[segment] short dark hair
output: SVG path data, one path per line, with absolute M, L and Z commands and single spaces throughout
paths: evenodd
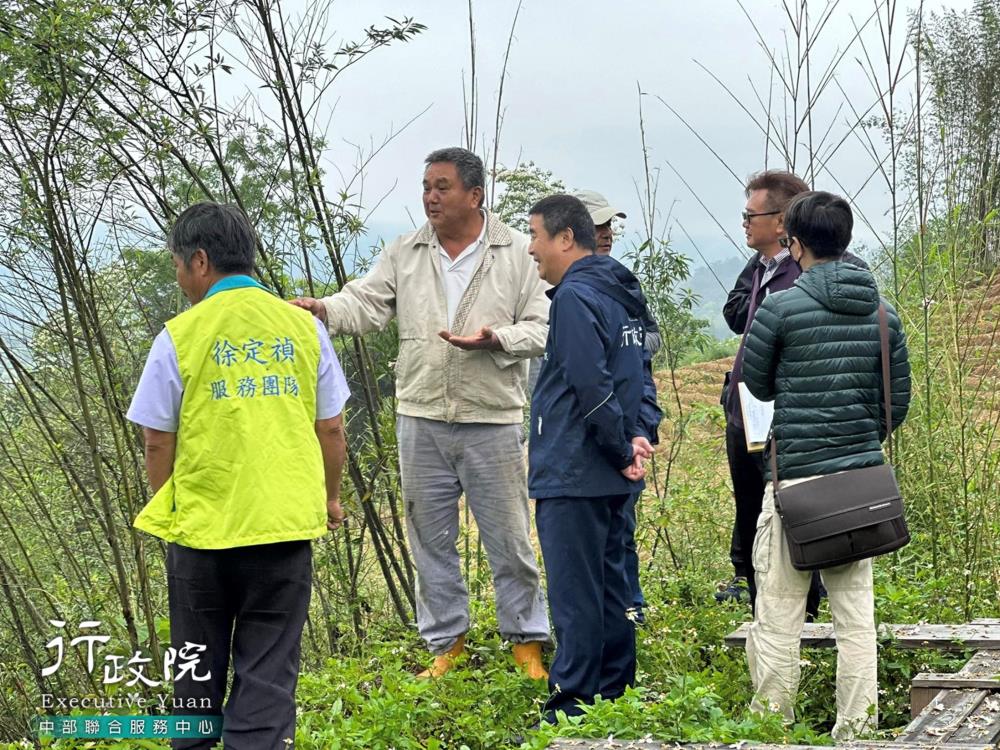
M 592 218 L 583 203 L 576 197 L 564 194 L 557 194 L 542 199 L 529 209 L 529 215 L 540 215 L 546 231 L 551 237 L 565 229 L 571 229 L 575 241 L 579 246 L 592 252 L 596 252 L 596 229 Z
M 752 191 L 763 190 L 767 191 L 769 208 L 776 211 L 784 211 L 795 196 L 810 190 L 809 185 L 793 173 L 781 170 L 766 170 L 750 176 L 745 187 L 745 194 L 748 199 Z
M 256 234 L 244 212 L 236 205 L 204 201 L 192 205 L 180 214 L 167 237 L 167 248 L 188 266 L 193 255 L 199 248 L 204 250 L 215 270 L 222 273 L 252 273 L 254 265 L 256 252 Z
M 425 158 L 425 164 L 429 166 L 434 163 L 450 163 L 454 164 L 464 188 L 469 191 L 477 187 L 483 190 L 484 195 L 480 202 L 480 206 L 485 198 L 485 167 L 482 159 L 473 152 L 461 147 L 449 147 L 433 151 Z
M 785 210 L 784 226 L 788 236 L 798 238 L 801 243 L 808 247 L 816 258 L 836 258 L 843 254 L 850 242 L 853 226 L 853 216 L 850 206 L 844 198 L 824 191 L 811 191 L 795 197 Z

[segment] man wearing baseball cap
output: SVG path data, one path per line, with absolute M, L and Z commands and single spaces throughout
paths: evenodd
M 656 322 L 650 317 L 644 321 L 645 328 L 643 366 L 644 377 L 643 398 L 640 409 L 639 426 L 652 445 L 658 444 L 658 426 L 663 416 L 656 399 L 656 387 L 652 375 L 652 358 L 659 349 L 661 341 Z M 645 602 L 639 580 L 639 562 L 635 543 L 636 507 L 641 491 L 637 491 L 629 499 L 625 506 L 626 524 L 626 563 L 625 567 L 631 605 L 630 614 L 637 623 L 643 623 Z M 614 238 L 612 224 L 615 217 L 626 219 L 626 213 L 612 206 L 604 196 L 596 191 L 584 190 L 574 194 L 585 206 L 595 225 L 598 254 L 610 255 Z
M 597 233 L 597 253 L 606 255 L 610 254 L 613 238 L 612 219 L 616 217 L 623 219 L 627 218 L 624 212 L 611 206 L 606 198 L 596 191 L 585 190 L 573 194 L 583 202 L 594 222 Z

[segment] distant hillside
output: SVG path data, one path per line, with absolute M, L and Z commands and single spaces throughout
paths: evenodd
M 658 371 L 655 376 L 657 384 L 658 398 L 661 403 L 667 402 L 665 408 L 673 410 L 677 397 L 685 410 L 700 406 L 719 406 L 722 387 L 726 372 L 732 369 L 734 357 L 726 357 L 715 360 L 705 361 L 679 368 L 673 375 L 667 370 Z M 675 385 L 677 396 L 673 395 Z
M 960 339 L 960 349 L 966 361 L 965 369 L 968 374 L 965 385 L 977 395 L 981 393 L 985 403 L 993 405 L 993 409 L 1000 408 L 1000 400 L 996 395 L 1000 389 L 1000 358 L 996 355 L 1000 344 L 1000 275 L 989 284 L 979 301 L 966 309 L 963 317 L 967 327 Z M 732 367 L 733 357 L 727 357 L 714 360 L 701 362 L 679 368 L 675 373 L 673 381 L 668 370 L 657 371 L 656 378 L 661 401 L 674 399 L 671 382 L 675 382 L 681 403 L 686 408 L 718 405 L 724 373 Z M 716 295 L 711 303 L 721 321 L 721 311 L 725 296 Z M 718 290 L 718 286 L 706 267 L 697 270 L 701 277 L 707 276 Z M 740 267 L 731 272 L 734 280 L 744 262 L 740 260 Z M 915 338 L 910 347 L 920 345 Z
M 980 304 L 966 311 L 966 320 L 971 323 L 971 329 L 961 346 L 962 353 L 970 364 L 969 385 L 997 408 L 998 404 L 997 394 L 1000 383 L 1000 357 L 997 352 L 1000 348 L 1000 274 L 990 284 Z
M 689 289 L 699 296 L 700 303 L 696 310 L 696 315 L 709 321 L 711 334 L 720 339 L 728 338 L 733 335 L 722 317 L 722 310 L 728 293 L 746 263 L 746 258 L 734 256 L 724 260 L 712 263 L 710 267 L 702 265 L 692 269 L 691 275 L 681 286 Z

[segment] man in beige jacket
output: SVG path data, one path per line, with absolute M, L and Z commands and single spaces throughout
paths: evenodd
M 326 321 L 330 333 L 360 335 L 384 328 L 394 317 L 398 320 L 399 352 L 396 366 L 397 434 L 408 535 L 418 574 L 417 625 L 435 660 L 421 677 L 437 677 L 449 670 L 463 649 L 469 624 L 468 597 L 456 544 L 459 527 L 458 499 L 463 493 L 474 515 L 493 573 L 500 635 L 514 643 L 514 659 L 532 679 L 548 678 L 541 661 L 541 645 L 549 640 L 549 623 L 534 552 L 531 545 L 522 424 L 529 358 L 543 354 L 547 335 L 548 298 L 528 251 L 528 239 L 482 208 L 485 182 L 484 164 L 474 153 L 460 148 L 445 148 L 428 155 L 423 180 L 423 203 L 428 222 L 414 233 L 402 235 L 385 248 L 373 269 L 363 278 L 347 283 L 339 293 L 321 300 L 307 298 L 294 302 Z

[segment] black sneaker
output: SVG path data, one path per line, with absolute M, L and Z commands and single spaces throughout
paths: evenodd
M 750 599 L 749 591 L 746 577 L 742 576 L 735 576 L 725 588 L 720 588 L 714 595 L 715 600 L 720 603 L 732 601 L 740 603 L 749 603 Z

